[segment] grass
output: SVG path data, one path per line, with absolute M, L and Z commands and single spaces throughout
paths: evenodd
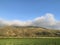
M 60 45 L 60 38 L 0 38 L 0 45 Z

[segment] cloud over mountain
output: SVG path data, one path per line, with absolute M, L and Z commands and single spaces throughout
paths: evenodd
M 56 29 L 60 29 L 60 21 L 56 20 L 54 17 L 54 15 L 50 13 L 47 13 L 43 16 L 41 16 L 34 19 L 33 20 L 23 21 L 18 20 L 8 21 L 1 19 L 0 20 L 0 26 L 5 25 L 9 25 L 22 26 L 36 26 L 49 28 Z

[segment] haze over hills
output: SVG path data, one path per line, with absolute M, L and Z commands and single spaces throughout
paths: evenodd
M 56 20 L 53 14 L 49 13 L 47 13 L 43 16 L 42 16 L 35 18 L 31 20 L 24 21 L 18 20 L 10 20 L 12 21 L 8 20 L 0 19 L 0 26 L 34 26 L 47 28 L 52 29 L 59 29 L 60 31 L 60 21 Z

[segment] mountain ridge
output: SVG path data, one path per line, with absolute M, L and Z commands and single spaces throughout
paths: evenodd
M 31 26 L 5 26 L 1 28 L 0 29 L 0 37 L 60 37 L 60 30 L 56 30 L 44 28 L 43 27 Z

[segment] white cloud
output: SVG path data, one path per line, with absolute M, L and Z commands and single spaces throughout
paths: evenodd
M 55 19 L 53 14 L 49 13 L 45 14 L 44 16 L 38 17 L 32 20 L 24 21 L 16 20 L 10 21 L 2 20 L 1 18 L 0 23 L 0 25 L 10 25 L 23 26 L 37 26 L 49 28 L 56 29 L 60 29 L 60 21 L 58 21 Z
M 37 26 L 48 27 L 46 26 L 51 26 L 56 24 L 56 21 L 53 15 L 53 14 L 48 13 L 43 16 L 36 18 L 35 19 L 33 24 Z

